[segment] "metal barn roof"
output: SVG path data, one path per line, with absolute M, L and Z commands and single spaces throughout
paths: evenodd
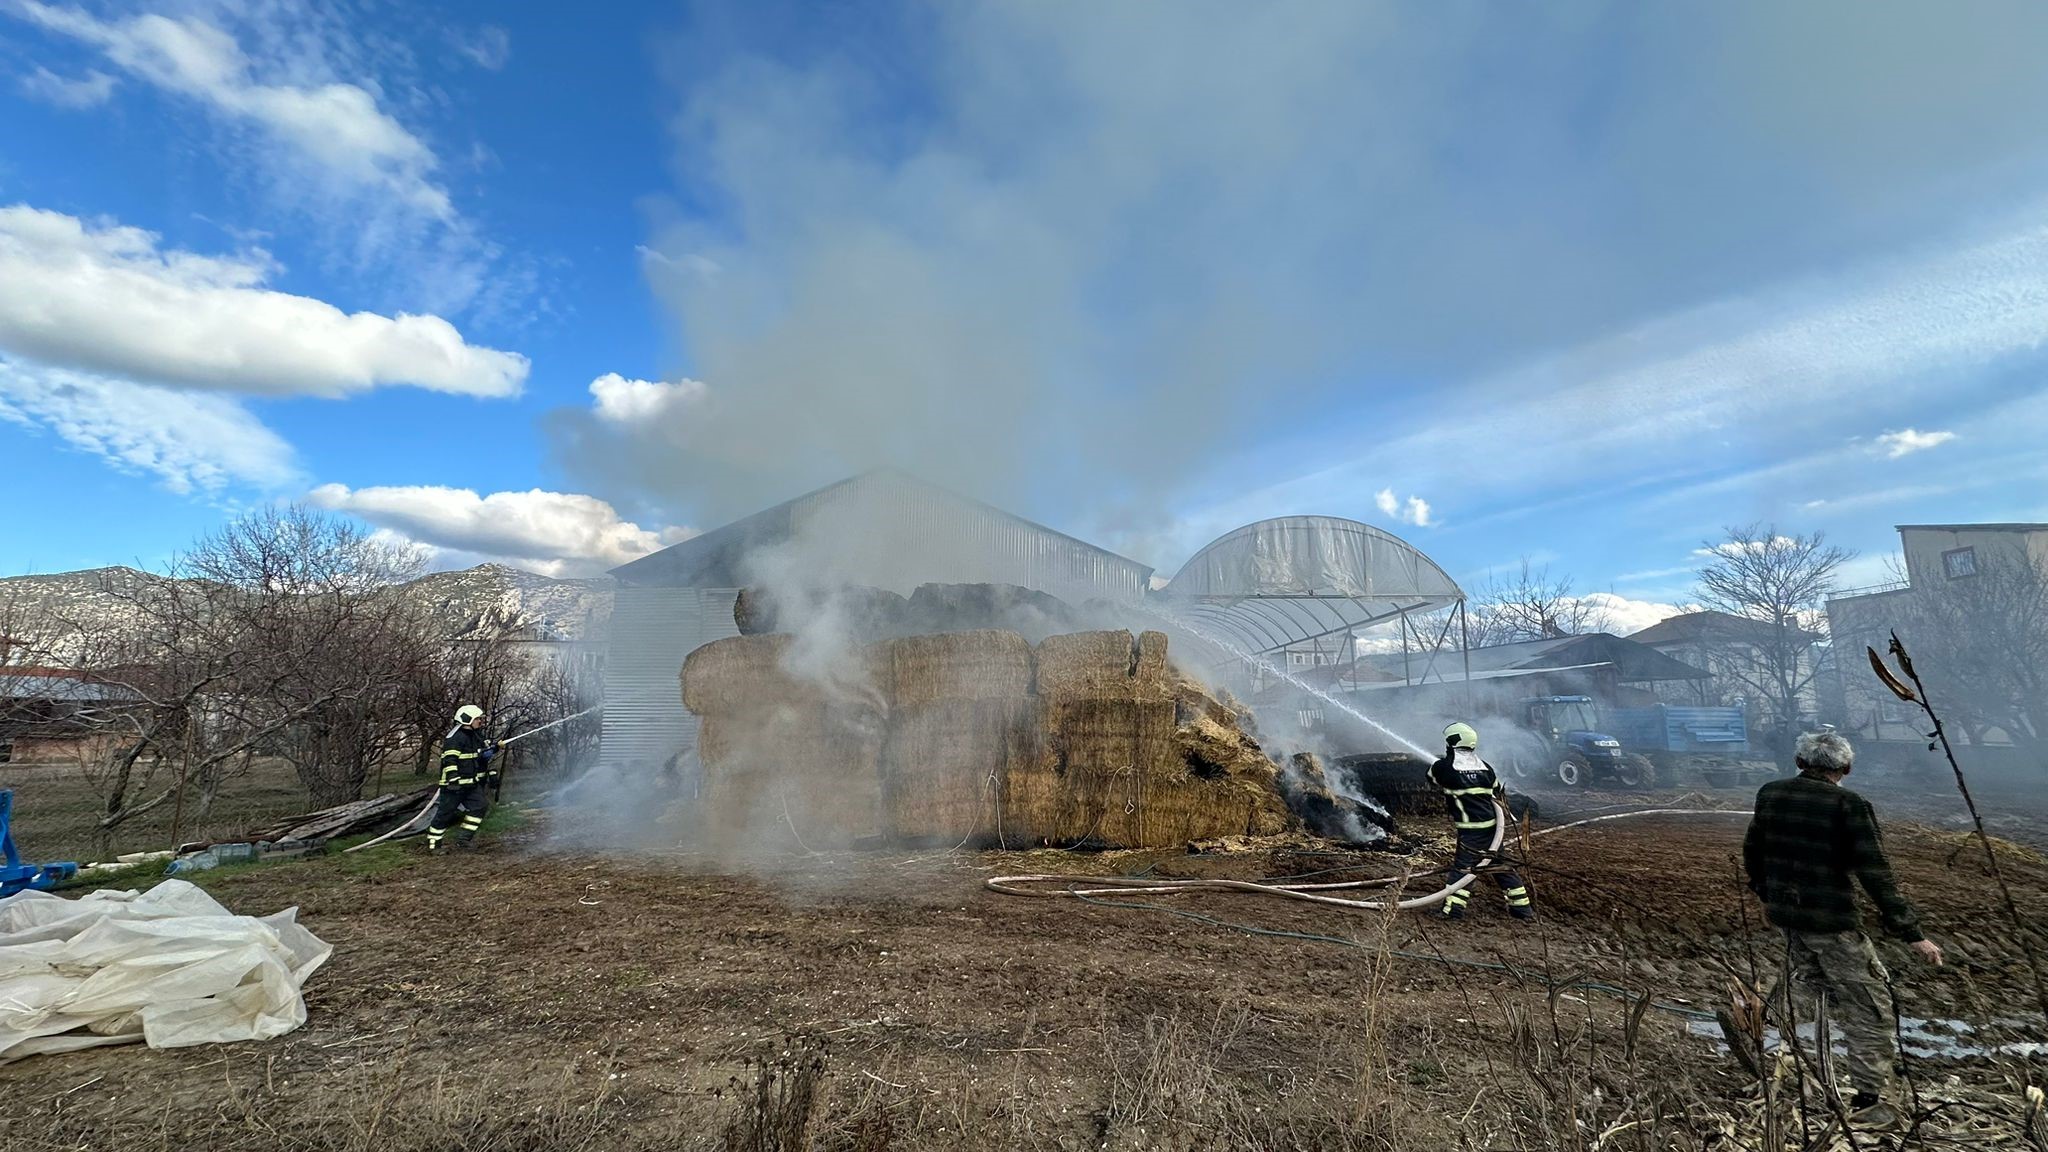
M 891 469 L 877 469 L 798 497 L 614 569 L 611 574 L 625 585 L 738 589 L 770 579 L 777 568 L 794 564 L 807 576 L 827 575 L 836 580 L 908 593 L 925 583 L 1008 583 L 1079 601 L 1094 598 L 1133 600 L 1143 597 L 1153 570 L 1146 565 Z

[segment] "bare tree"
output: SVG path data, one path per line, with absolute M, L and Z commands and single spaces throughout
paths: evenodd
M 533 726 L 573 713 L 578 688 L 555 682 L 511 640 L 521 622 L 492 619 L 481 644 L 452 644 L 411 582 L 423 566 L 416 550 L 389 545 L 347 521 L 298 506 L 258 509 L 203 537 L 158 574 L 108 569 L 91 597 L 70 597 L 71 616 L 36 605 L 37 630 L 22 625 L 0 604 L 0 633 L 6 648 L 0 681 L 9 679 L 10 664 L 47 651 L 65 676 L 95 688 L 68 707 L 53 708 L 47 678 L 11 672 L 18 685 L 0 684 L 0 737 L 21 724 L 62 725 L 81 736 L 82 772 L 104 799 L 99 826 L 106 831 L 147 812 L 175 803 L 174 831 L 187 814 L 204 816 L 223 785 L 268 758 L 289 764 L 311 797 L 327 804 L 352 799 L 391 765 L 428 766 L 458 703 L 479 702 L 508 725 Z M 522 754 L 551 753 L 550 743 L 577 739 L 580 731 L 566 724 Z
M 105 800 L 100 826 L 105 830 L 175 800 L 182 816 L 189 792 L 203 814 L 224 780 L 247 770 L 261 756 L 280 756 L 290 763 L 312 796 L 324 801 L 354 798 L 367 774 L 402 746 L 391 718 L 405 680 L 433 651 L 431 633 L 397 583 L 419 569 L 419 556 L 372 538 L 354 525 L 302 507 L 262 508 L 203 537 L 159 574 L 126 572 L 103 578 L 94 618 L 63 621 L 73 668 L 123 702 L 96 715 L 104 750 L 86 769 Z
M 1695 597 L 1704 608 L 1729 616 L 1704 634 L 1711 672 L 1739 686 L 1768 705 L 1773 723 L 1782 730 L 1799 721 L 1801 700 L 1812 688 L 1820 666 L 1815 648 L 1826 639 L 1825 597 L 1835 588 L 1839 569 L 1856 555 L 1852 551 L 1827 544 L 1823 533 L 1784 536 L 1774 525 L 1751 524 L 1726 529 L 1723 539 L 1703 545 L 1707 561 L 1698 571 Z
M 1894 627 L 1918 656 L 1917 662 L 1945 711 L 1952 713 L 1972 744 L 1983 744 L 1990 728 L 2000 730 L 2035 760 L 2048 753 L 2048 562 L 2021 553 L 2006 562 L 1984 564 L 1976 574 L 1897 598 L 1898 617 Z
M 1608 630 L 1609 622 L 1603 612 L 1576 593 L 1571 576 L 1551 578 L 1548 567 L 1536 568 L 1528 557 L 1522 557 L 1517 574 L 1506 578 L 1493 575 L 1468 608 L 1473 643 L 1480 646 L 1561 637 Z
M 215 594 L 213 607 L 264 674 L 257 682 L 236 684 L 237 691 L 274 718 L 287 717 L 266 744 L 291 765 L 313 798 L 330 803 L 357 798 L 367 778 L 403 750 L 407 742 L 406 687 L 435 652 L 425 615 L 400 585 L 421 573 L 425 559 L 417 548 L 389 545 L 350 522 L 299 505 L 261 508 L 202 538 L 175 566 L 185 581 Z

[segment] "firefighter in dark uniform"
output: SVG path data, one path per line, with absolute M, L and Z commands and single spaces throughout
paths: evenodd
M 1450 878 L 1453 882 L 1468 875 L 1480 860 L 1489 856 L 1505 804 L 1504 791 L 1493 769 L 1477 753 L 1478 734 L 1468 723 L 1453 723 L 1445 729 L 1446 754 L 1431 766 L 1430 778 L 1445 794 L 1456 830 L 1457 844 Z M 1503 892 L 1511 915 L 1520 920 L 1533 920 L 1535 916 L 1531 897 L 1522 879 L 1513 870 L 1497 869 L 1489 872 Z M 1472 888 L 1471 884 L 1447 896 L 1441 914 L 1448 919 L 1463 919 Z
M 441 753 L 438 802 L 426 836 L 429 851 L 438 851 L 450 830 L 456 831 L 456 846 L 467 846 L 482 826 L 487 805 L 486 788 L 495 781 L 497 770 L 492 764 L 498 745 L 483 735 L 484 711 L 476 705 L 464 705 L 456 712 L 456 725 L 444 739 Z

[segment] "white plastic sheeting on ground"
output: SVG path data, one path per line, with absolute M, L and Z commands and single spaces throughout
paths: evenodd
M 31 890 L 0 900 L 0 1064 L 34 1055 L 141 1041 L 158 1048 L 273 1038 L 298 1028 L 307 1018 L 300 988 L 334 950 L 296 922 L 296 908 L 260 918 L 233 914 L 192 883 L 170 878 L 145 892 L 104 890 L 73 900 Z

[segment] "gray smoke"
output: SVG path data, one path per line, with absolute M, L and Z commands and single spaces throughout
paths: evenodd
M 576 409 L 549 418 L 556 453 L 583 484 L 673 522 L 713 524 L 871 465 L 894 464 L 946 485 L 1126 546 L 1162 531 L 1169 502 L 1205 466 L 1243 476 L 1319 463 L 1236 457 L 1242 437 L 1281 443 L 1342 413 L 1457 404 L 1459 383 L 1506 361 L 1753 285 L 1760 269 L 1836 257 L 1876 226 L 1839 210 L 1849 188 L 1892 195 L 2029 148 L 2048 101 L 2048 74 L 2022 59 L 2046 10 L 2024 4 L 1960 19 L 1938 9 L 1847 5 L 1466 7 L 1352 2 L 1249 5 L 1216 1 L 1170 4 L 954 3 L 861 13 L 697 17 L 665 53 L 682 98 L 674 123 L 678 200 L 655 208 L 645 268 L 686 350 L 673 367 L 707 384 L 705 394 L 623 430 Z M 1935 206 L 1898 193 L 1886 226 L 1909 230 Z M 1348 415 L 1366 449 L 1371 415 Z

